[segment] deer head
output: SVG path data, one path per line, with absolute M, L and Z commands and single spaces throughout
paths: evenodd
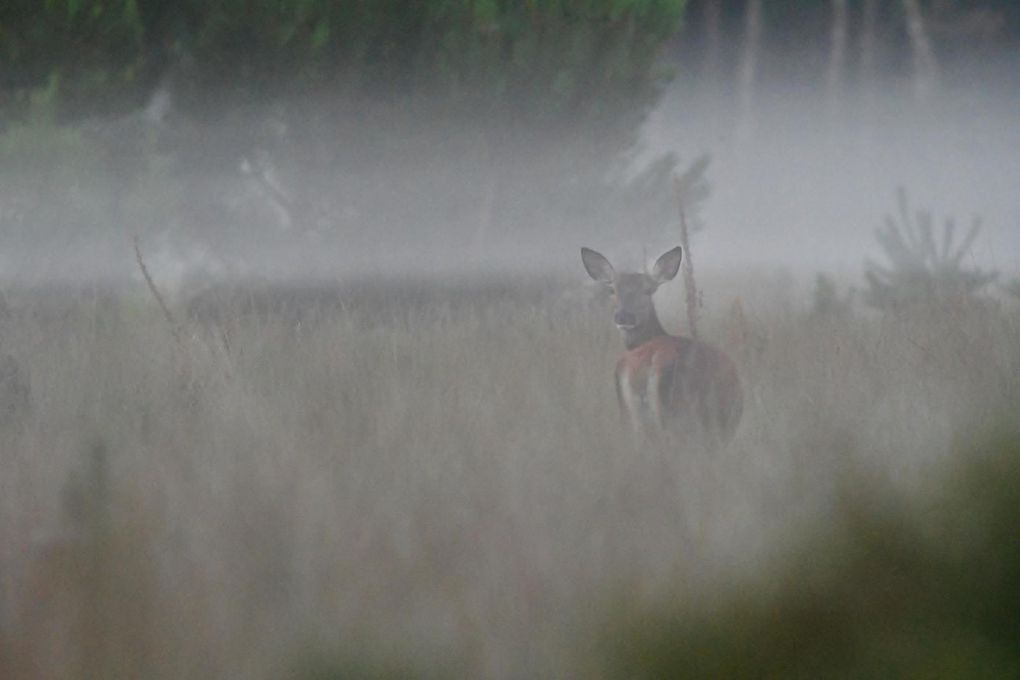
M 661 284 L 671 280 L 677 275 L 682 258 L 682 249 L 678 246 L 660 256 L 649 273 L 635 272 L 618 273 L 605 256 L 586 247 L 581 249 L 582 261 L 587 272 L 593 279 L 609 288 L 614 298 L 614 310 L 613 321 L 622 334 L 627 348 L 632 349 L 657 336 L 666 334 L 657 317 L 653 303 L 652 296 Z

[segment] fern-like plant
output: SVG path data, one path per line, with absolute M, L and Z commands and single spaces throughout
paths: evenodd
M 900 187 L 897 192 L 898 220 L 891 216 L 886 216 L 883 226 L 875 231 L 875 235 L 889 263 L 883 266 L 869 259 L 865 264 L 868 288 L 864 293 L 864 299 L 868 304 L 885 311 L 901 310 L 923 306 L 938 306 L 947 302 L 972 299 L 997 278 L 998 272 L 965 267 L 964 259 L 970 252 L 981 229 L 981 220 L 975 216 L 965 237 L 957 245 L 955 241 L 956 223 L 952 217 L 946 219 L 940 234 L 936 234 L 935 221 L 931 213 L 926 211 L 911 211 L 905 190 Z

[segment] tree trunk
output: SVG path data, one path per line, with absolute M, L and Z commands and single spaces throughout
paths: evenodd
M 754 125 L 755 88 L 757 79 L 762 27 L 762 0 L 748 0 L 745 13 L 745 32 L 743 49 L 738 76 L 738 137 L 745 141 L 753 135 Z
M 826 85 L 827 101 L 831 114 L 838 110 L 842 98 L 844 87 L 844 73 L 845 69 L 848 35 L 848 11 L 847 0 L 831 0 L 832 18 L 829 61 Z
M 874 139 L 874 124 L 876 119 L 878 87 L 877 60 L 878 45 L 877 32 L 878 0 L 864 0 L 861 18 L 858 70 L 858 87 L 860 112 L 859 121 L 860 142 L 870 145 Z
M 495 211 L 498 183 L 498 178 L 496 168 L 490 165 L 485 179 L 480 201 L 478 219 L 474 236 L 472 240 L 472 248 L 479 253 L 483 253 L 488 244 L 487 242 L 495 224 Z
M 501 137 L 497 134 L 487 130 L 480 135 L 478 151 L 480 190 L 478 196 L 479 201 L 474 233 L 471 238 L 470 247 L 478 255 L 483 255 L 489 246 L 492 235 L 497 226 L 497 208 L 502 174 L 500 164 L 502 156 L 500 150 L 505 148 Z
M 914 72 L 913 76 L 915 97 L 921 101 L 932 95 L 939 85 L 939 68 L 925 25 L 923 14 L 918 0 L 903 0 L 903 6 L 906 14 L 908 35 L 913 55 L 913 62 Z
M 712 88 L 717 84 L 720 72 L 721 50 L 720 24 L 721 20 L 721 0 L 705 0 L 703 8 L 703 14 L 705 42 L 704 46 L 703 77 Z
M 875 87 L 877 38 L 876 31 L 878 0 L 864 0 L 862 12 L 860 40 L 859 83 L 859 89 L 867 97 L 873 96 Z

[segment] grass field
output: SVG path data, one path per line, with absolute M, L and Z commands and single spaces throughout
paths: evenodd
M 804 540 L 837 521 L 847 504 L 889 498 L 920 504 L 945 492 L 974 435 L 998 427 L 1020 402 L 1020 309 L 1012 303 L 967 303 L 905 319 L 859 312 L 820 318 L 791 300 L 764 307 L 749 302 L 739 323 L 725 300 L 705 311 L 703 336 L 727 348 L 739 365 L 746 396 L 744 421 L 729 449 L 713 454 L 649 442 L 621 428 L 610 375 L 621 344 L 600 304 L 564 304 L 558 282 L 368 284 L 318 292 L 305 302 L 260 304 L 254 295 L 226 295 L 193 308 L 178 340 L 146 296 L 11 292 L 0 344 L 31 376 L 31 402 L 7 418 L 0 431 L 0 677 L 75 678 L 608 677 L 615 672 L 606 638 L 623 611 L 702 609 L 780 573 Z

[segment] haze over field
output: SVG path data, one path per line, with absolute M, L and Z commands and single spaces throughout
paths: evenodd
M 684 165 L 703 153 L 712 157 L 707 177 L 712 189 L 701 216 L 705 227 L 692 242 L 699 261 L 713 271 L 790 270 L 802 281 L 820 271 L 835 271 L 848 280 L 860 280 L 863 258 L 877 256 L 873 232 L 894 209 L 896 187 L 906 187 L 914 207 L 965 223 L 980 215 L 985 227 L 971 254 L 974 262 L 1015 276 L 1020 268 L 1020 89 L 1009 68 L 994 63 L 987 73 L 975 65 L 982 83 L 954 82 L 937 102 L 919 104 L 900 88 L 877 98 L 874 117 L 863 121 L 858 100 L 831 114 L 820 92 L 789 82 L 762 83 L 754 137 L 740 141 L 734 105 L 725 98 L 700 95 L 697 82 L 675 81 L 644 125 L 635 169 L 651 157 L 675 151 Z M 153 224 L 140 229 L 154 234 L 146 248 L 167 250 L 155 254 L 154 271 L 172 279 L 179 273 L 285 277 L 418 273 L 479 273 L 484 270 L 580 274 L 576 265 L 576 246 L 587 243 L 634 253 L 643 245 L 649 251 L 672 244 L 678 237 L 677 220 L 665 218 L 654 226 L 628 224 L 625 214 L 614 224 L 585 225 L 581 220 L 535 223 L 524 235 L 496 234 L 480 244 L 455 223 L 444 221 L 445 209 L 434 192 L 473 192 L 455 177 L 460 161 L 440 139 L 423 152 L 420 166 L 409 169 L 403 161 L 390 169 L 401 188 L 411 183 L 421 190 L 412 197 L 391 196 L 393 203 L 407 202 L 405 223 L 397 224 L 364 213 L 330 216 L 349 232 L 337 241 L 328 234 L 310 245 L 300 233 L 287 238 L 287 219 L 238 165 L 235 178 L 218 177 L 233 210 L 250 215 L 254 235 L 220 228 L 213 217 L 204 216 L 198 238 Z M 106 228 L 95 234 L 55 235 L 44 228 L 22 235 L 0 260 L 5 277 L 38 280 L 133 274 L 129 240 L 123 232 Z M 387 202 L 391 190 L 384 170 L 357 191 Z M 430 167 L 453 167 L 454 178 L 437 178 Z M 298 171 L 286 178 L 293 183 L 309 181 Z M 261 230 L 269 230 L 269 240 L 260 246 Z

